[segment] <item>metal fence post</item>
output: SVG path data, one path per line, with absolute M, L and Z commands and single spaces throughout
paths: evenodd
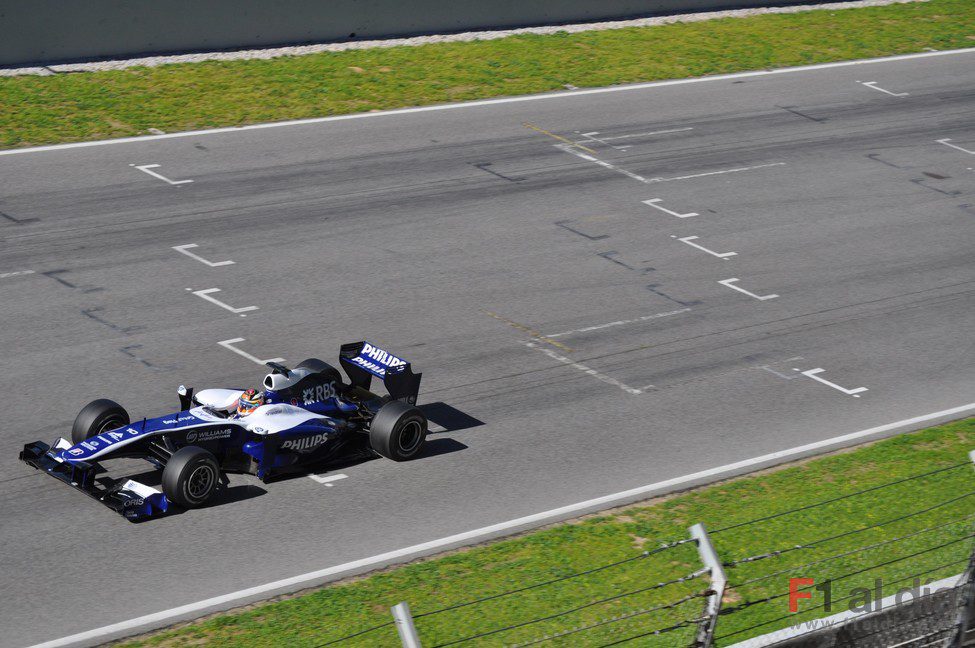
M 397 631 L 400 637 L 403 648 L 422 648 L 419 637 L 415 628 L 409 606 L 407 602 L 401 602 L 391 608 Z
M 710 572 L 710 579 L 711 583 L 710 592 L 706 600 L 705 612 L 708 617 L 707 621 L 699 625 L 694 644 L 695 648 L 708 648 L 712 646 L 717 622 L 727 581 L 722 564 L 703 524 L 698 523 L 690 527 L 690 535 L 696 542 L 701 561 Z
M 969 628 L 975 615 L 975 550 L 970 557 L 969 563 L 961 582 L 958 586 L 961 590 L 959 598 L 959 608 L 955 630 L 946 645 L 950 648 L 959 648 L 965 643 Z M 975 450 L 969 452 L 969 458 L 975 466 Z

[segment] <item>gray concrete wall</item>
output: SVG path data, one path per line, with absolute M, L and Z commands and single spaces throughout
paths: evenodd
M 811 0 L 685 0 L 225 0 L 0 0 L 0 65 L 43 63 L 105 57 L 128 57 L 140 54 L 214 50 L 448 32 L 478 29 L 565 23 L 745 6 L 774 6 L 807 3 Z

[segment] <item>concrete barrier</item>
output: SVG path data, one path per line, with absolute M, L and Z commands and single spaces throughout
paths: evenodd
M 806 3 L 810 0 L 673 0 L 275 0 L 0 0 L 0 65 L 22 65 L 102 58 L 125 58 L 143 54 L 203 51 L 464 31 L 469 30 L 566 23 L 747 6 L 776 6 Z

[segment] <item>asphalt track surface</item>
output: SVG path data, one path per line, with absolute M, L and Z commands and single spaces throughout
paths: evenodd
M 750 457 L 969 403 L 975 390 L 975 262 L 975 53 L 970 53 L 505 103 L 0 156 L 0 392 L 4 400 L 0 422 L 0 645 L 17 646 L 46 641 L 295 575 Z M 16 461 L 21 443 L 66 434 L 78 409 L 96 396 L 116 398 L 136 417 L 174 410 L 176 386 L 257 386 L 264 373 L 256 363 L 218 343 L 230 343 L 256 359 L 335 359 L 340 343 L 368 338 L 399 354 L 424 372 L 421 401 L 445 431 L 431 435 L 427 455 L 407 465 L 379 459 L 331 471 L 347 477 L 326 484 L 301 476 L 267 485 L 236 475 L 222 501 L 211 507 L 136 525 Z M 232 312 L 193 293 L 214 288 L 208 295 L 245 312 Z M 187 251 L 218 265 L 212 266 L 172 249 L 193 243 Z

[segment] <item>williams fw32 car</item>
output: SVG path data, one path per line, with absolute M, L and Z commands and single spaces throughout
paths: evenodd
M 267 482 L 271 477 L 330 460 L 382 456 L 399 462 L 418 456 L 426 440 L 427 419 L 415 405 L 422 374 L 414 374 L 409 363 L 366 341 L 341 346 L 340 363 L 350 381 L 346 385 L 337 369 L 321 360 L 309 359 L 292 369 L 276 363 L 267 363 L 272 371 L 264 378 L 262 390 L 205 389 L 198 392 L 179 386 L 180 412 L 132 423 L 126 411 L 112 400 L 98 399 L 83 408 L 74 422 L 70 441 L 60 438 L 52 446 L 38 441 L 25 445 L 19 459 L 98 500 L 132 521 L 165 514 L 173 503 L 186 508 L 201 507 L 211 500 L 230 472 L 252 474 Z M 161 470 L 161 490 L 129 479 L 110 479 L 100 463 L 117 458 L 142 458 Z M 369 390 L 373 376 L 382 379 L 389 396 L 380 396 Z

